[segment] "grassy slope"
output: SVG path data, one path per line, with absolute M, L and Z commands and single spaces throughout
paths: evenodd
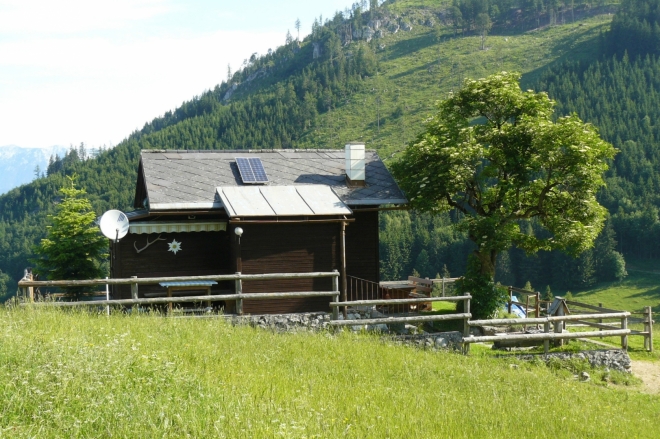
M 159 317 L 96 316 L 39 310 L 2 311 L 0 317 L 0 436 L 17 437 L 268 437 L 420 437 L 655 437 L 660 426 L 660 398 L 627 390 L 617 390 L 558 376 L 544 367 L 521 365 L 517 370 L 510 367 L 511 360 L 424 351 L 384 343 L 375 338 L 343 334 L 279 334 L 243 327 L 231 327 L 216 319 L 167 319 Z
M 435 28 L 416 25 L 410 33 L 401 31 L 377 41 L 386 47 L 377 51 L 379 61 L 379 74 L 365 79 L 366 83 L 355 88 L 338 108 L 321 116 L 317 128 L 306 133 L 301 142 L 308 147 L 318 146 L 319 138 L 321 146 L 336 147 L 348 141 L 359 139 L 367 142 L 369 147 L 378 148 L 383 158 L 401 149 L 421 130 L 423 121 L 434 109 L 435 102 L 446 97 L 447 93 L 458 88 L 464 78 L 479 78 L 503 70 L 523 72 L 523 83 L 530 83 L 547 65 L 567 59 L 595 59 L 598 48 L 597 39 L 600 32 L 607 29 L 611 20 L 610 15 L 600 15 L 574 23 L 512 35 L 487 37 L 487 50 L 480 50 L 480 37 L 470 36 L 454 38 L 451 29 L 444 27 L 438 36 Z M 401 117 L 392 116 L 399 105 L 404 110 Z M 377 109 L 380 113 L 380 131 L 377 126 Z

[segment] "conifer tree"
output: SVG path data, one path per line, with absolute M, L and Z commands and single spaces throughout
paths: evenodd
M 51 222 L 47 232 L 47 237 L 41 240 L 40 244 L 34 248 L 36 272 L 52 280 L 78 280 L 102 277 L 104 273 L 100 267 L 101 260 L 106 257 L 107 241 L 99 232 L 98 228 L 95 224 L 96 215 L 89 201 L 85 196 L 85 190 L 76 188 L 75 183 L 75 177 L 67 176 L 68 184 L 59 190 L 64 196 L 63 200 L 57 206 L 55 215 L 49 215 Z M 67 292 L 73 295 L 78 295 L 82 293 L 81 288 L 66 288 Z

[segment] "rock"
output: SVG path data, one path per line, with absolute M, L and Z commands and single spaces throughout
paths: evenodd
M 579 377 L 581 381 L 589 381 L 590 379 L 590 375 L 585 371 L 584 371 L 580 373 Z
M 446 348 L 449 344 L 446 338 L 442 337 L 437 337 L 435 340 L 435 346 L 439 348 Z
M 235 83 L 234 83 L 225 94 L 223 98 L 223 101 L 226 101 L 230 99 L 234 92 L 238 87 L 239 86 Z
M 412 31 L 413 28 L 411 24 L 407 22 L 403 22 L 401 26 L 401 28 L 405 31 Z
M 312 43 L 313 47 L 313 59 L 315 59 L 320 58 L 322 54 L 321 43 L 319 42 L 314 42 Z

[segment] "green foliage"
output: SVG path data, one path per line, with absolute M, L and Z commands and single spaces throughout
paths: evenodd
M 49 215 L 52 224 L 48 228 L 47 237 L 41 240 L 40 244 L 33 249 L 36 255 L 34 260 L 36 267 L 35 271 L 51 280 L 74 280 L 100 278 L 105 274 L 100 267 L 102 259 L 106 257 L 107 241 L 100 233 L 95 223 L 96 216 L 89 201 L 85 196 L 86 192 L 75 187 L 75 177 L 68 177 L 68 184 L 60 189 L 64 197 L 57 207 L 55 215 Z M 83 291 L 79 288 L 68 288 L 66 291 L 72 294 L 78 294 Z
M 484 279 L 475 279 L 475 287 L 494 280 L 497 254 L 514 245 L 530 253 L 545 250 L 561 249 L 576 255 L 591 247 L 602 227 L 606 212 L 596 199 L 597 190 L 604 184 L 603 173 L 608 167 L 606 161 L 614 157 L 615 149 L 600 138 L 595 128 L 572 114 L 552 122 L 553 104 L 545 93 L 523 92 L 518 85 L 519 75 L 505 72 L 476 81 L 467 81 L 459 92 L 439 104 L 439 111 L 427 124 L 425 130 L 404 152 L 401 158 L 390 167 L 408 196 L 413 207 L 428 212 L 441 212 L 454 209 L 462 213 L 461 224 L 477 248 L 473 253 L 480 263 L 480 272 Z M 538 231 L 527 226 L 533 220 Z M 492 314 L 494 308 L 483 313 Z
M 492 318 L 497 311 L 508 300 L 508 293 L 506 288 L 494 282 L 492 277 L 482 272 L 481 261 L 474 255 L 469 255 L 466 273 L 463 277 L 456 281 L 456 290 L 458 295 L 471 294 L 472 298 L 470 302 L 470 310 L 473 319 L 481 319 Z M 456 304 L 458 312 L 462 312 L 462 301 Z
M 0 270 L 0 301 L 4 301 L 9 295 L 10 291 L 11 279 L 7 274 L 2 272 L 2 270 Z
M 547 285 L 543 295 L 542 298 L 544 300 L 548 301 L 552 301 L 554 298 L 554 296 L 550 287 L 550 285 Z
M 534 292 L 534 290 L 530 282 L 531 281 L 527 281 L 522 289 L 530 292 Z
M 660 0 L 622 0 L 620 9 L 613 19 L 610 32 L 606 35 L 607 53 L 623 56 L 625 52 L 633 58 L 650 54 L 656 55 L 660 53 Z

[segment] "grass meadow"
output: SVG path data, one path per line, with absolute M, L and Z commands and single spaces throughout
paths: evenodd
M 2 308 L 0 318 L 0 437 L 102 437 L 335 438 L 419 438 L 440 437 L 465 438 L 596 437 L 656 437 L 660 424 L 660 397 L 640 393 L 634 388 L 609 387 L 599 382 L 578 382 L 569 374 L 557 374 L 547 367 L 531 364 L 513 365 L 517 360 L 495 358 L 476 348 L 469 357 L 454 353 L 428 351 L 397 345 L 374 336 L 347 332 L 279 334 L 264 330 L 229 325 L 221 318 L 167 318 L 157 315 L 130 316 L 119 313 L 109 316 L 59 310 Z

